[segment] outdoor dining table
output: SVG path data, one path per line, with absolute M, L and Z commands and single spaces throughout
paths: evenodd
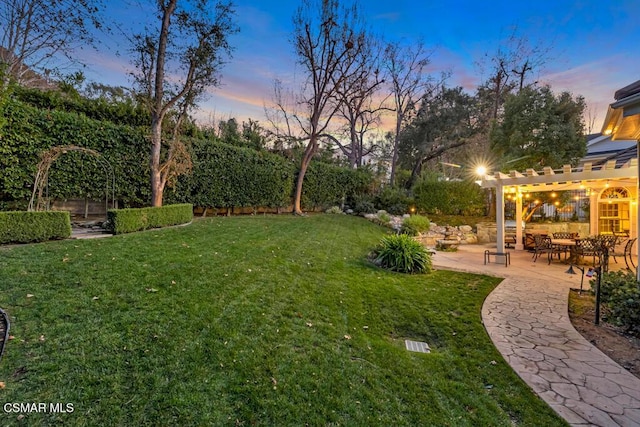
M 577 245 L 579 239 L 573 239 L 561 238 L 555 239 L 551 238 L 551 244 L 555 246 L 560 247 L 566 248 L 569 250 L 569 254 L 568 263 L 573 264 L 577 264 L 579 260 L 579 257 L 576 249 Z

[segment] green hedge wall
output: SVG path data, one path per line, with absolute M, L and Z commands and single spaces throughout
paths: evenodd
M 65 93 L 58 91 L 45 91 L 37 89 L 16 86 L 11 89 L 14 97 L 22 102 L 42 110 L 53 110 L 70 112 L 83 115 L 99 121 L 108 121 L 122 125 L 139 126 L 147 126 L 151 119 L 150 114 L 140 105 L 134 105 L 133 101 L 125 102 L 110 102 L 105 99 L 88 99 L 77 94 Z
M 413 189 L 414 201 L 419 212 L 430 213 L 435 213 L 449 215 L 481 215 L 484 211 L 484 202 L 483 189 L 471 181 L 440 181 L 428 178 L 422 178 L 414 185 Z
M 191 150 L 193 168 L 191 173 L 180 177 L 175 188 L 165 190 L 165 198 L 171 202 L 186 202 L 203 207 L 227 208 L 234 207 L 281 207 L 290 204 L 295 166 L 282 157 L 265 151 L 261 151 L 202 140 L 192 141 Z
M 226 208 L 259 207 L 285 207 L 291 205 L 298 164 L 283 157 L 269 152 L 200 140 L 191 142 L 192 152 L 193 170 L 191 174 L 180 177 L 175 188 L 166 190 L 165 198 L 172 203 L 187 202 L 202 207 Z M 311 163 L 307 171 L 303 188 L 302 203 L 304 209 L 324 208 L 350 201 L 357 195 L 368 191 L 372 181 L 371 172 L 364 170 L 355 170 L 316 161 Z
M 340 206 L 344 203 L 354 206 L 354 199 L 356 195 L 367 193 L 373 179 L 370 171 L 363 169 L 356 170 L 337 166 L 330 164 L 319 162 L 312 162 L 306 172 L 303 186 L 302 203 L 303 208 L 307 209 L 326 208 L 336 205 Z
M 190 204 L 176 204 L 159 207 L 113 209 L 108 211 L 108 220 L 107 224 L 110 231 L 115 234 L 120 234 L 127 233 L 149 229 L 188 223 L 193 220 L 193 206 Z
M 149 167 L 149 150 L 145 128 L 116 124 L 108 120 L 98 121 L 81 114 L 60 110 L 39 109 L 11 97 L 2 108 L 3 120 L 0 129 L 0 203 L 0 210 L 25 210 L 31 195 L 34 178 L 40 154 L 54 146 L 74 145 L 95 150 L 101 154 L 102 162 L 89 154 L 70 151 L 54 162 L 50 170 L 47 189 L 49 197 L 58 199 L 81 198 L 104 200 L 106 191 L 112 189 L 105 169 L 112 168 L 115 176 L 115 196 L 121 206 L 138 207 L 148 205 L 150 200 Z M 165 188 L 165 204 L 188 203 L 201 207 L 224 208 L 268 207 L 275 208 L 291 206 L 298 163 L 271 152 L 229 145 L 208 140 L 194 139 L 189 143 L 193 164 L 193 172 L 179 178 L 175 188 Z M 370 173 L 323 163 L 315 160 L 306 173 L 302 204 L 304 209 L 324 208 L 350 201 L 356 195 L 367 191 L 372 179 Z M 53 102 L 38 105 L 58 105 Z
M 48 211 L 46 212 L 0 212 L 0 243 L 24 243 L 37 242 L 55 239 L 63 239 L 71 237 L 71 230 L 70 213 L 62 211 Z
M 150 198 L 149 171 L 148 160 L 149 152 L 144 129 L 114 124 L 108 121 L 97 121 L 78 114 L 61 111 L 41 110 L 11 99 L 4 109 L 5 124 L 0 128 L 0 178 L 0 209 L 25 210 L 31 195 L 35 174 L 41 153 L 54 146 L 74 145 L 98 151 L 115 176 L 116 198 L 126 205 L 145 205 Z M 49 172 L 48 187 L 49 196 L 55 198 L 88 197 L 95 200 L 104 199 L 107 182 L 107 174 L 103 165 L 91 155 L 70 151 L 54 162 Z

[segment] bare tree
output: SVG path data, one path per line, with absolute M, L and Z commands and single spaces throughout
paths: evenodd
M 359 18 L 357 6 L 341 7 L 339 0 L 304 0 L 294 17 L 293 42 L 298 61 L 307 76 L 299 101 L 302 113 L 292 116 L 308 141 L 302 157 L 294 195 L 294 214 L 302 214 L 301 199 L 304 176 L 311 161 L 318 148 L 319 141 L 342 104 L 338 97 L 338 92 L 345 82 L 362 72 L 361 65 L 358 61 L 359 53 L 365 46 L 366 34 Z M 287 112 L 283 109 L 286 117 Z
M 381 88 L 385 81 L 381 71 L 381 51 L 379 43 L 371 36 L 363 40 L 364 44 L 357 57 L 358 65 L 354 68 L 359 71 L 350 75 L 337 90 L 337 100 L 340 104 L 337 115 L 346 121 L 343 133 L 347 135 L 349 143 L 344 145 L 338 138 L 330 134 L 323 135 L 333 141 L 347 158 L 351 167 L 356 168 L 362 166 L 363 158 L 373 150 L 374 146 L 365 147 L 365 134 L 374 129 L 380 124 L 382 112 L 389 109 L 384 106 L 386 98 L 378 95 Z
M 181 124 L 208 88 L 219 86 L 219 72 L 226 58 L 232 52 L 227 38 L 238 30 L 232 20 L 235 12 L 230 2 L 214 2 L 208 0 L 180 1 L 180 7 L 177 0 L 159 0 L 158 5 L 160 27 L 159 32 L 142 34 L 135 37 L 133 50 L 138 56 L 136 61 L 137 71 L 134 78 L 151 112 L 151 150 L 150 154 L 152 206 L 162 206 L 164 188 L 169 181 L 190 167 L 190 160 L 187 152 L 179 137 Z M 169 143 L 164 145 L 163 123 L 168 116 L 172 117 L 172 128 Z
M 0 63 L 4 68 L 4 84 L 11 78 L 22 84 L 42 83 L 43 79 L 38 72 L 47 76 L 51 71 L 51 65 L 57 57 L 66 56 L 67 60 L 75 61 L 72 56 L 73 52 L 81 46 L 93 43 L 92 29 L 103 27 L 99 15 L 103 3 L 99 0 L 0 0 Z
M 591 105 L 586 108 L 584 116 L 586 134 L 591 134 L 597 131 L 595 124 L 598 118 L 598 114 L 596 110 L 595 106 Z
M 398 147 L 401 131 L 411 118 L 412 114 L 416 112 L 416 104 L 431 85 L 431 79 L 426 73 L 426 68 L 429 63 L 429 55 L 422 42 L 409 46 L 403 46 L 397 43 L 392 43 L 387 46 L 385 52 L 385 64 L 389 78 L 394 101 L 395 119 L 394 137 L 391 160 L 390 185 L 394 185 L 396 168 L 398 159 Z
M 294 117 L 298 117 L 298 112 L 295 105 L 293 92 L 285 89 L 281 80 L 275 78 L 273 88 L 273 103 L 269 106 L 265 104 L 264 109 L 267 120 L 270 124 L 271 128 L 269 131 L 274 140 L 273 150 L 282 152 L 293 145 L 299 145 L 304 139 L 297 135 L 294 129 L 295 125 Z
M 524 87 L 538 83 L 535 77 L 542 71 L 545 64 L 549 61 L 552 49 L 552 44 L 531 44 L 527 37 L 519 35 L 516 26 L 504 43 L 500 44 L 494 54 L 485 54 L 484 60 L 477 63 L 480 69 L 486 69 L 488 62 L 489 76 L 483 85 L 485 93 L 492 97 L 492 106 L 490 118 L 496 120 L 507 94 L 521 91 Z

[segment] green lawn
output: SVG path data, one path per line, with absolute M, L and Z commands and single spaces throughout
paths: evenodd
M 483 299 L 499 282 L 494 278 L 445 271 L 414 277 L 383 271 L 366 262 L 367 252 L 381 239 L 385 230 L 360 218 L 340 215 L 317 215 L 304 218 L 288 216 L 214 218 L 195 221 L 192 225 L 95 240 L 67 241 L 0 248 L 0 306 L 11 315 L 13 340 L 9 341 L 0 368 L 0 378 L 5 384 L 0 402 L 73 403 L 73 413 L 30 413 L 18 422 L 18 414 L 0 411 L 0 424 L 118 426 L 159 425 L 359 425 L 460 426 L 563 425 L 562 421 L 512 372 L 492 345 L 481 324 L 480 310 Z M 404 338 L 429 342 L 432 354 L 411 353 L 404 349 Z

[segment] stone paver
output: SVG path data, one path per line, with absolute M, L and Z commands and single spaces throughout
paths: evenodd
M 486 299 L 482 309 L 482 317 L 486 330 L 499 351 L 517 374 L 569 424 L 575 426 L 640 426 L 640 380 L 620 366 L 582 337 L 571 325 L 567 309 L 569 289 L 580 287 L 580 275 L 566 275 L 567 266 L 559 263 L 533 262 L 529 253 L 522 251 L 511 251 L 511 265 L 505 268 L 504 264 L 492 263 L 483 265 L 483 251 L 493 247 L 482 245 L 459 246 L 458 252 L 437 252 L 433 257 L 434 268 L 456 270 L 493 275 L 504 279 Z M 585 290 L 590 285 L 585 277 Z

